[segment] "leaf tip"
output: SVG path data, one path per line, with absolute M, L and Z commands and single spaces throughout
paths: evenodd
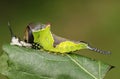
M 114 66 L 110 66 L 109 71 L 114 68 L 116 67 Z

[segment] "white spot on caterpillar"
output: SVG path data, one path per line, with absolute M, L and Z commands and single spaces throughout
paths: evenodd
M 15 37 L 12 37 L 10 45 L 22 46 L 27 47 L 31 47 L 32 45 L 23 41 L 20 41 L 19 38 Z
M 21 46 L 23 45 L 19 42 L 19 38 L 15 37 L 12 37 L 10 45 L 14 45 Z

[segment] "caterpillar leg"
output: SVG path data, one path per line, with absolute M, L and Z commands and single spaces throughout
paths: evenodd
M 35 49 L 41 49 L 42 47 L 37 43 L 32 43 L 32 48 Z

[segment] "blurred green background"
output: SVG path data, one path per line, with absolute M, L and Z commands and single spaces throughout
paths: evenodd
M 1 48 L 3 44 L 10 43 L 10 33 L 7 26 L 7 22 L 10 21 L 13 31 L 14 29 L 15 34 L 21 38 L 23 38 L 25 27 L 26 27 L 28 23 L 34 22 L 47 23 L 51 23 L 52 25 L 52 31 L 56 34 L 63 37 L 74 40 L 83 40 L 89 42 L 92 46 L 111 51 L 113 53 L 110 55 L 102 55 L 92 51 L 84 50 L 79 51 L 80 54 L 94 59 L 103 61 L 109 64 L 116 66 L 117 67 L 113 69 L 106 75 L 105 79 L 120 79 L 120 60 L 119 62 L 120 56 L 120 29 L 120 1 L 114 0 L 100 0 L 102 1 L 94 0 L 0 0 L 0 47 L 2 52 L 2 48 Z M 6 78 L 1 75 L 0 74 L 0 79 L 4 79 Z

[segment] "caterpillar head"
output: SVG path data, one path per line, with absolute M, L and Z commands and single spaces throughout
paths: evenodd
M 25 42 L 30 43 L 34 43 L 34 39 L 33 32 L 40 31 L 45 29 L 47 25 L 43 24 L 35 24 L 32 23 L 28 24 L 28 25 L 25 30 L 24 39 Z

